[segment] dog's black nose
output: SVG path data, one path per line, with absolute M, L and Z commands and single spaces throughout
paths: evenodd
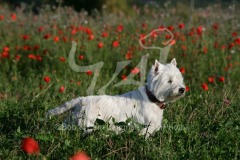
M 182 95 L 183 94 L 185 90 L 185 88 L 180 88 L 179 91 Z

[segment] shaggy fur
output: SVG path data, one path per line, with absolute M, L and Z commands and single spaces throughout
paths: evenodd
M 122 95 L 111 96 L 107 95 L 94 96 L 80 97 L 67 102 L 61 106 L 51 110 L 47 112 L 49 116 L 53 115 L 57 115 L 62 113 L 72 108 L 71 112 L 74 122 L 81 127 L 86 128 L 86 132 L 90 132 L 92 130 L 87 130 L 87 128 L 93 128 L 95 123 L 96 119 L 100 119 L 106 121 L 110 123 L 110 129 L 115 131 L 119 131 L 119 128 L 115 127 L 111 120 L 113 117 L 116 122 L 125 122 L 128 118 L 132 118 L 132 120 L 144 125 L 148 125 L 148 127 L 143 129 L 140 134 L 144 135 L 145 134 L 148 136 L 161 128 L 161 124 L 163 116 L 163 110 L 160 106 L 164 105 L 169 102 L 173 102 L 181 97 L 185 94 L 185 86 L 183 82 L 183 78 L 179 70 L 176 66 L 177 64 L 175 58 L 170 63 L 165 65 L 160 63 L 156 60 L 150 71 L 148 75 L 147 80 L 146 86 L 142 86 L 137 90 L 126 93 Z M 146 93 L 146 87 L 151 92 L 153 96 L 155 96 L 159 103 L 152 102 Z

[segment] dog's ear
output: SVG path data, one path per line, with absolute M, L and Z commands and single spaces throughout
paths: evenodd
M 173 58 L 171 62 L 171 64 L 175 65 L 176 67 L 177 65 L 177 63 L 175 58 Z
M 155 61 L 154 68 L 154 72 L 157 73 L 158 73 L 160 65 L 160 64 L 156 59 Z

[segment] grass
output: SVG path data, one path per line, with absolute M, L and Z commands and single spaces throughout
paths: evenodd
M 211 6 L 207 20 L 203 14 L 206 10 L 196 10 L 192 15 L 192 22 L 188 21 L 185 10 L 180 10 L 175 13 L 169 9 L 143 11 L 132 16 L 122 15 L 118 16 L 114 14 L 108 15 L 104 13 L 88 16 L 83 13 L 77 13 L 69 8 L 58 8 L 54 11 L 43 8 L 39 15 L 34 15 L 29 12 L 25 13 L 20 10 L 15 11 L 17 19 L 11 19 L 11 11 L 5 8 L 1 8 L 0 15 L 4 15 L 4 19 L 0 21 L 0 47 L 1 51 L 0 66 L 1 75 L 0 82 L 0 159 L 67 159 L 79 150 L 83 150 L 93 159 L 225 159 L 240 159 L 239 145 L 240 133 L 239 124 L 240 118 L 239 103 L 240 99 L 239 88 L 239 79 L 240 45 L 236 42 L 237 36 L 232 35 L 233 32 L 240 33 L 237 27 L 239 20 L 236 15 L 239 11 L 217 6 Z M 139 62 L 142 56 L 149 53 L 147 71 L 155 59 L 159 59 L 159 50 L 143 50 L 137 42 L 141 33 L 147 33 L 162 25 L 175 27 L 176 43 L 169 52 L 168 61 L 175 57 L 178 63 L 178 67 L 185 70 L 184 76 L 186 84 L 190 89 L 184 98 L 168 106 L 164 113 L 163 128 L 152 137 L 146 140 L 138 136 L 138 132 L 128 129 L 123 134 L 116 134 L 103 128 L 88 136 L 84 135 L 82 130 L 73 125 L 65 130 L 57 130 L 58 126 L 62 123 L 66 114 L 49 119 L 45 118 L 45 112 L 75 97 L 87 95 L 86 91 L 91 83 L 93 76 L 89 76 L 85 72 L 77 73 L 70 68 L 67 60 L 71 45 L 71 39 L 78 41 L 76 64 L 87 66 L 102 61 L 104 62 L 92 94 L 97 94 L 98 90 L 109 82 L 116 68 L 117 62 L 126 61 L 126 53 L 131 52 L 132 56 L 131 63 L 123 69 L 120 73 L 106 89 L 106 94 L 121 94 L 139 87 L 135 85 L 126 85 L 119 87 L 114 87 L 115 84 L 122 80 L 122 75 L 128 75 Z M 38 141 L 41 149 L 39 156 L 28 156 L 20 148 L 22 139 L 27 136 L 31 136 Z M 161 40 L 165 40 L 165 34 L 155 41 L 145 42 L 150 44 L 160 45 Z M 94 40 L 89 40 L 86 28 L 91 29 L 94 36 Z M 115 48 L 111 45 L 114 40 L 119 40 L 120 46 Z M 205 30 L 198 36 L 197 30 L 198 26 L 203 26 Z M 80 26 L 84 26 L 85 30 L 78 30 L 75 35 L 71 33 Z M 50 76 L 51 80 L 48 84 L 42 79 L 46 76 Z M 184 29 L 179 29 L 177 25 L 182 22 L 186 25 Z M 120 23 L 124 29 L 120 32 L 115 31 Z M 207 91 L 200 86 L 205 82 L 209 86 Z M 109 36 L 105 38 L 101 36 L 104 31 L 108 32 Z M 65 92 L 59 92 L 60 85 L 65 87 Z M 98 42 L 103 42 L 103 48 L 97 48 Z M 215 81 L 211 84 L 207 78 L 213 77 Z M 194 36 L 188 36 L 192 29 L 194 27 Z M 22 35 L 28 35 L 30 39 L 24 40 Z M 219 29 L 213 29 L 213 24 L 218 24 Z M 139 81 L 140 77 L 138 73 L 134 79 Z M 77 59 L 79 55 L 85 56 L 82 60 Z M 65 57 L 65 62 L 60 61 L 59 57 Z M 8 47 L 9 51 L 4 53 L 4 47 Z M 141 27 L 144 22 L 148 26 L 145 28 Z M 48 33 L 51 38 L 43 39 Z M 230 43 L 235 43 L 234 47 L 229 47 Z M 219 43 L 218 47 L 214 47 L 215 42 Z M 43 31 L 39 31 L 40 27 L 44 27 Z M 19 61 L 15 55 L 20 55 Z M 220 81 L 223 76 L 225 82 Z M 9 56 L 4 56 L 7 52 Z

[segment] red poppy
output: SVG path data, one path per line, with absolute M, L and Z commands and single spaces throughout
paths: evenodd
M 85 28 L 85 32 L 89 35 L 92 35 L 93 33 L 91 29 L 89 28 Z
M 121 78 L 123 80 L 127 80 L 127 76 L 126 75 L 122 75 Z
M 208 81 L 211 83 L 214 83 L 215 80 L 214 77 L 208 77 Z
M 21 144 L 21 148 L 25 153 L 30 154 L 39 154 L 40 152 L 40 148 L 37 141 L 30 137 L 27 137 L 23 139 Z
M 221 82 L 224 82 L 225 80 L 226 79 L 222 76 L 221 76 L 217 79 Z
M 127 60 L 132 59 L 133 55 L 132 52 L 127 52 L 125 56 L 125 57 Z
M 2 58 L 9 58 L 10 56 L 8 52 L 2 52 L 1 55 Z
M 170 33 L 169 35 L 168 33 L 165 37 L 166 39 L 170 39 L 171 37 Z
M 207 83 L 203 83 L 201 86 L 205 91 L 209 91 L 207 90 L 209 89 Z
M 187 34 L 190 36 L 194 36 L 194 31 L 192 31 Z
M 61 39 L 57 36 L 56 36 L 53 38 L 54 42 L 57 42 Z
M 84 55 L 79 55 L 78 59 L 81 60 L 85 59 L 84 58 Z
M 142 28 L 145 29 L 147 28 L 147 24 L 146 23 L 142 23 Z
M 43 78 L 46 83 L 49 83 L 51 80 L 52 79 L 48 76 L 46 76 Z
M 232 36 L 235 37 L 237 36 L 237 32 L 232 32 Z
M 205 53 L 205 55 L 208 51 L 207 47 L 204 46 L 203 49 L 203 53 Z
M 182 45 L 181 48 L 183 51 L 186 51 L 187 49 L 186 45 Z
M 240 38 L 236 38 L 234 41 L 236 44 L 240 46 Z
M 78 80 L 77 85 L 80 86 L 81 82 L 79 81 Z
M 43 25 L 42 27 L 41 25 L 38 29 L 38 32 L 42 32 L 44 29 Z
M 171 31 L 175 30 L 174 29 L 174 27 L 172 26 L 168 26 L 167 29 Z
M 44 34 L 44 39 L 48 39 L 52 36 L 50 34 L 46 34 L 45 36 Z
M 236 44 L 232 42 L 232 44 L 231 42 L 228 46 L 228 49 L 232 49 L 235 45 Z
M 15 60 L 18 60 L 16 61 L 20 60 L 21 56 L 19 55 L 15 55 Z
M 103 42 L 99 42 L 98 44 L 98 48 L 103 48 L 104 45 Z
M 142 39 L 147 35 L 143 34 L 140 34 L 141 43 L 144 44 L 145 44 L 146 40 L 145 42 L 145 39 Z
M 130 71 L 132 72 L 130 73 L 134 74 L 138 74 L 140 71 L 140 69 L 136 67 Z
M 108 37 L 108 31 L 107 33 L 106 31 L 102 33 L 102 37 L 104 38 Z
M 73 28 L 71 31 L 71 34 L 74 35 L 77 33 L 77 29 Z
M 180 39 L 181 41 L 185 41 L 186 39 L 186 37 L 185 36 L 181 36 Z
M 4 15 L 0 15 L 0 20 L 4 20 Z
M 16 14 L 14 13 L 13 13 L 10 15 L 12 20 L 15 21 L 17 18 Z
M 190 90 L 189 86 L 186 86 L 185 88 L 186 92 L 190 91 Z
M 170 40 L 172 41 L 168 43 L 171 45 L 175 45 L 176 44 L 176 40 L 174 39 L 172 40 Z
M 59 59 L 61 62 L 65 62 L 66 61 L 64 57 L 60 57 Z
M 163 26 L 159 26 L 158 29 L 164 29 L 166 27 L 162 25 Z
M 65 43 L 69 40 L 68 39 L 66 36 L 63 36 L 62 39 Z
M 218 30 L 219 26 L 219 24 L 218 23 L 214 23 L 213 25 L 213 29 Z
M 42 57 L 39 55 L 37 55 L 35 56 L 38 61 L 42 61 Z
M 178 25 L 179 29 L 182 29 L 186 26 L 182 23 L 181 23 Z
M 120 25 L 117 26 L 116 31 L 118 32 L 122 32 L 122 31 L 124 27 L 124 26 L 120 24 Z
M 31 59 L 36 59 L 36 56 L 33 54 L 28 54 L 28 58 Z
M 201 26 L 200 25 L 197 29 L 197 33 L 200 37 L 202 35 L 203 27 Z
M 174 35 L 175 39 L 176 38 L 180 37 L 180 32 L 175 32 Z
M 22 36 L 23 40 L 27 40 L 31 37 L 30 36 L 26 34 L 27 35 L 24 35 Z
M 180 68 L 180 71 L 183 75 L 185 72 L 185 68 L 181 67 L 183 68 Z
M 21 48 L 25 51 L 31 50 L 31 47 L 27 45 L 25 45 Z
M 63 31 L 62 30 L 58 30 L 58 35 L 62 35 L 63 33 Z
M 86 74 L 90 76 L 94 73 L 90 70 L 87 70 L 86 73 Z
M 118 41 L 116 40 L 117 41 L 113 41 L 112 46 L 115 47 L 119 47 L 119 45 L 120 45 Z
M 84 151 L 80 151 L 78 152 L 71 157 L 70 160 L 90 160 L 90 158 Z
M 38 50 L 40 48 L 39 45 L 35 45 L 33 48 L 33 50 Z
M 62 85 L 59 89 L 59 92 L 62 93 L 65 91 L 65 87 L 63 86 Z
M 92 33 L 90 36 L 89 34 L 88 40 L 93 40 L 94 39 L 94 35 Z
M 158 33 L 154 32 L 151 34 L 152 39 L 153 38 L 157 38 L 158 37 Z
M 3 48 L 4 53 L 5 52 L 9 52 L 10 48 L 6 46 L 4 47 Z
M 226 47 L 226 45 L 222 45 L 221 48 L 222 51 L 225 51 Z

